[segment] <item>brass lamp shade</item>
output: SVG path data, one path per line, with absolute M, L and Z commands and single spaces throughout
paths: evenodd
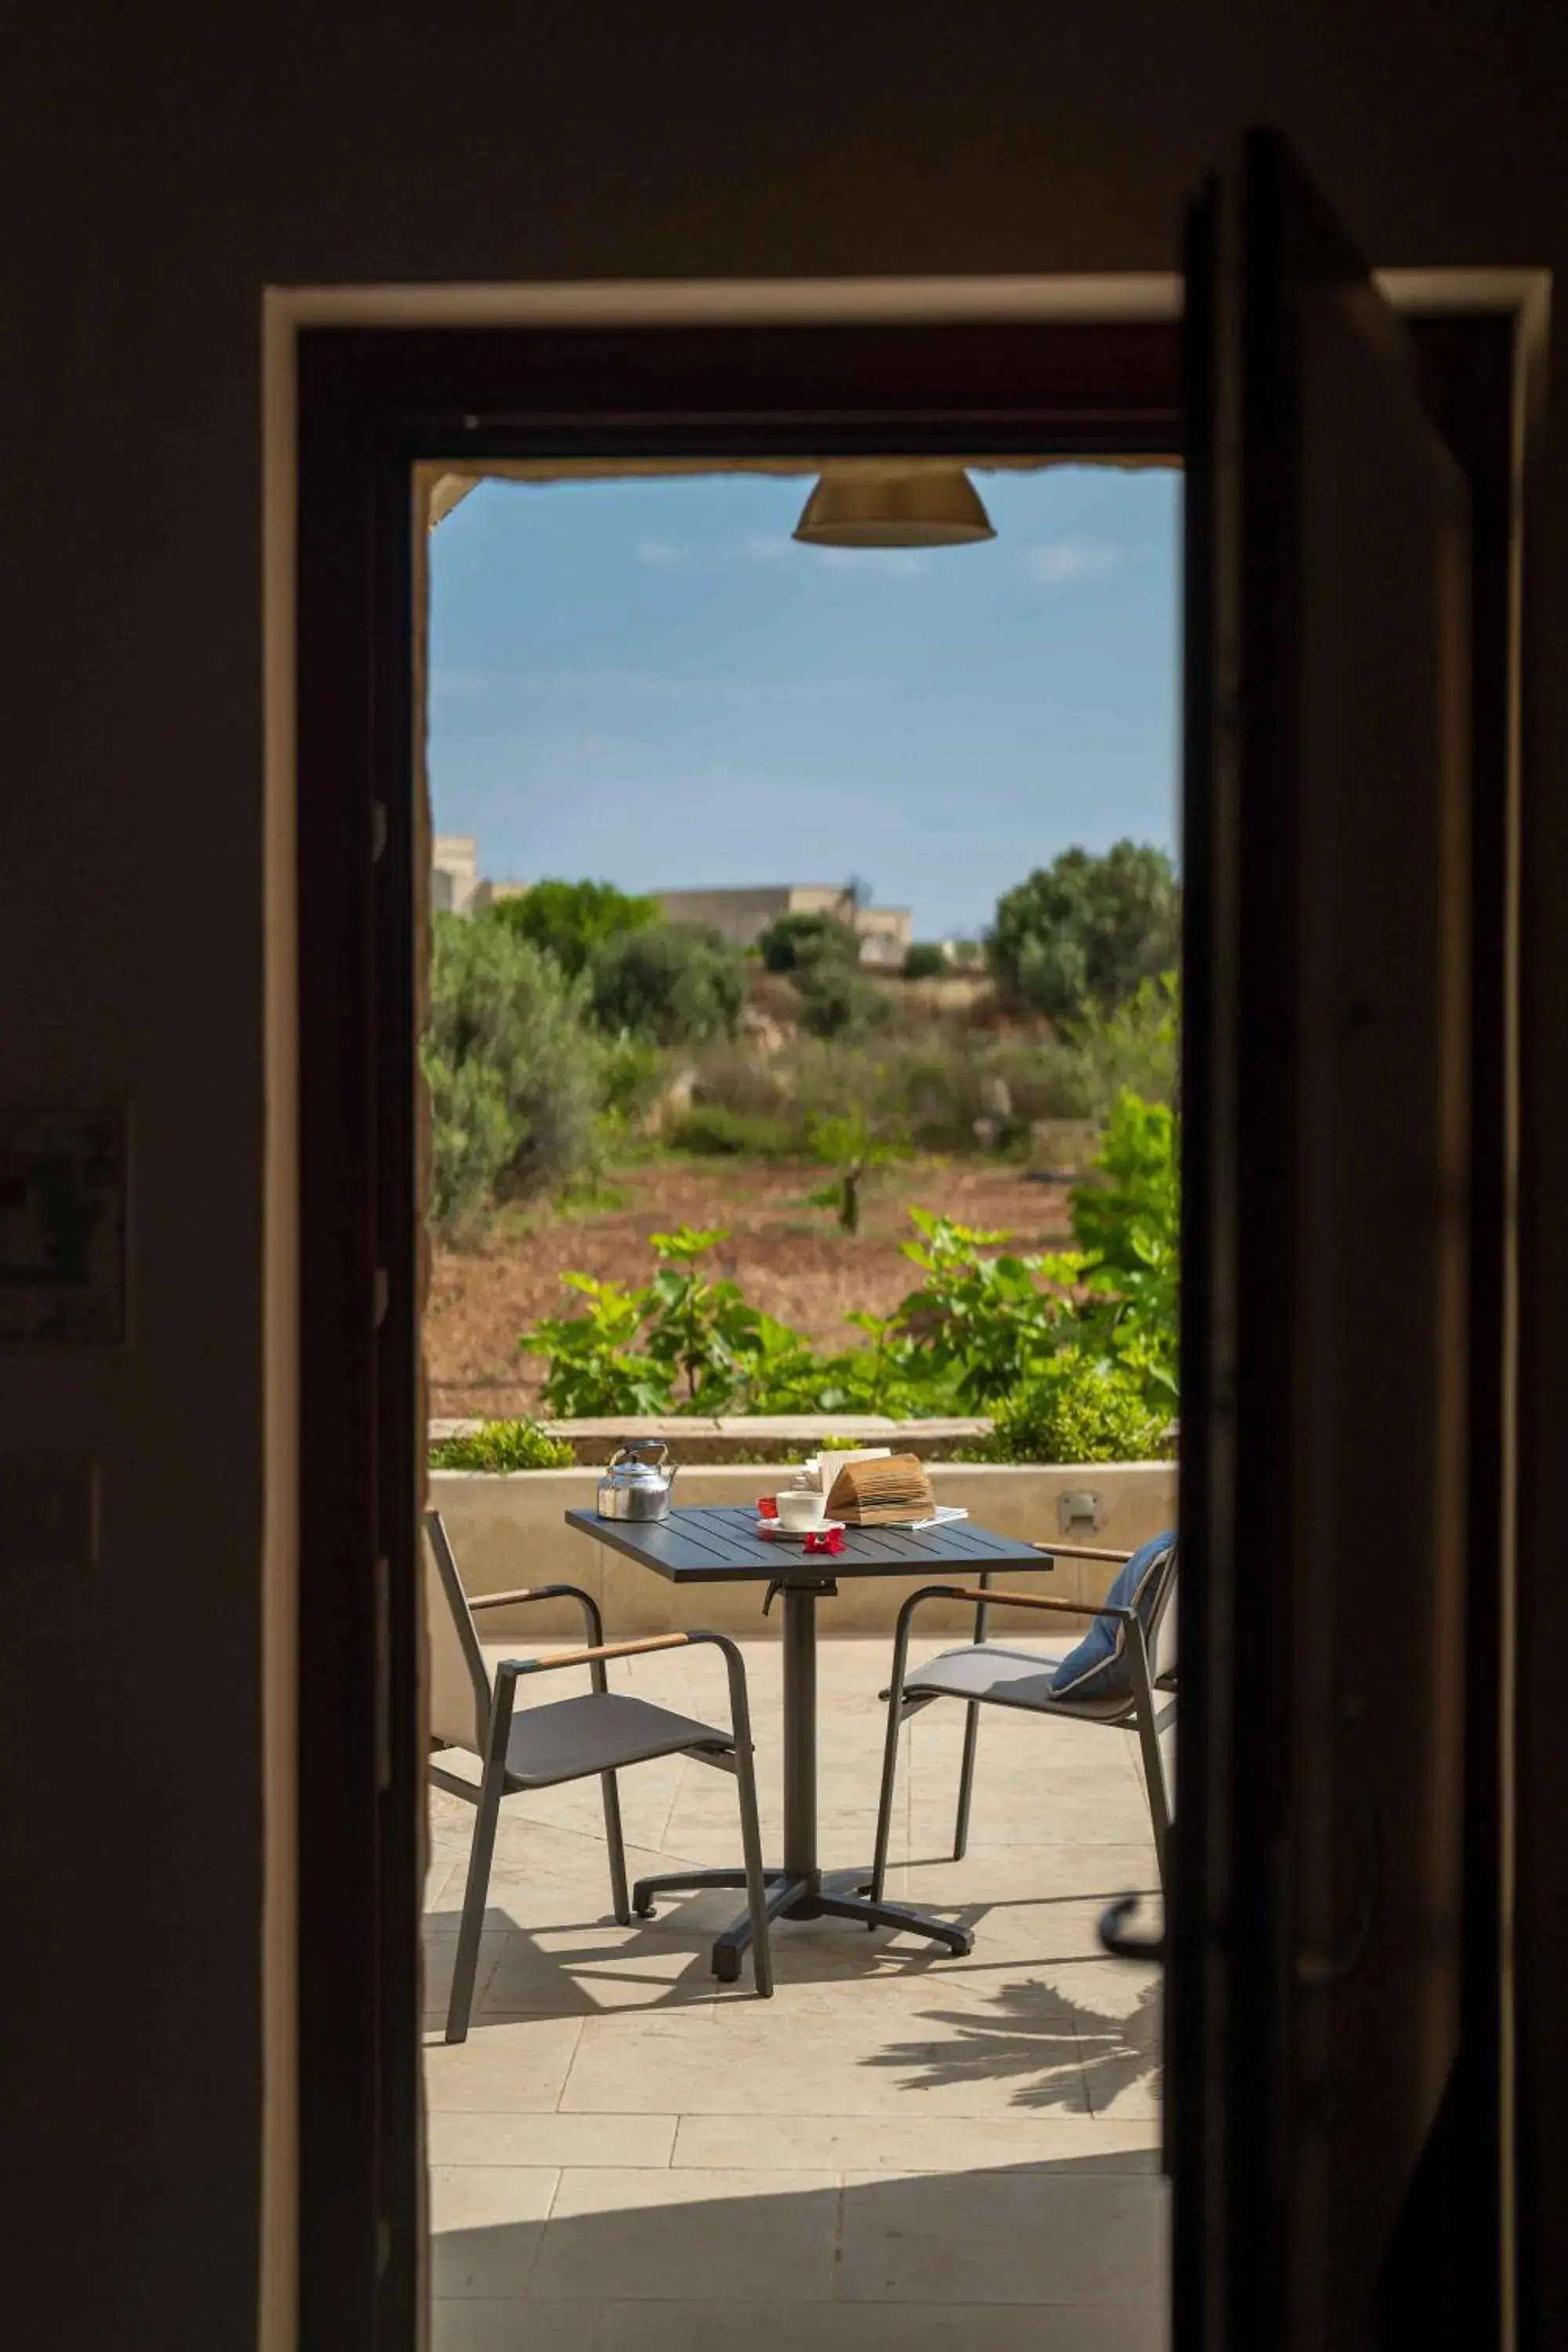
M 858 549 L 938 547 L 976 542 L 995 537 L 995 530 L 971 480 L 961 467 L 942 468 L 927 467 L 904 472 L 826 473 L 810 494 L 793 536 L 807 545 Z

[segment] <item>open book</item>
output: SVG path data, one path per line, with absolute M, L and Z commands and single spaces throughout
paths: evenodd
M 936 1506 L 931 1485 L 918 1456 L 906 1454 L 849 1461 L 838 1474 L 827 1499 L 827 1514 L 851 1526 L 870 1526 L 933 1517 Z

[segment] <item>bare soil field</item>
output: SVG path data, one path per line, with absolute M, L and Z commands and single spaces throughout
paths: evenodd
M 542 1317 L 573 1311 L 560 1277 L 569 1270 L 634 1284 L 646 1280 L 654 1264 L 647 1236 L 683 1223 L 729 1232 L 710 1263 L 741 1283 L 749 1300 L 824 1348 L 840 1348 L 856 1337 L 843 1320 L 850 1311 L 889 1312 L 920 1279 L 900 1247 L 910 1235 L 907 1206 L 921 1206 L 973 1226 L 1006 1232 L 1023 1250 L 1061 1247 L 1068 1234 L 1067 1187 L 1034 1181 L 1016 1168 L 984 1160 L 916 1160 L 891 1171 L 864 1202 L 861 1233 L 852 1238 L 839 1233 L 833 1213 L 807 1203 L 826 1171 L 805 1165 L 668 1157 L 617 1172 L 610 1181 L 622 1204 L 591 1213 L 503 1214 L 483 1244 L 471 1251 L 437 1250 L 425 1332 L 432 1415 L 510 1416 L 536 1410 L 544 1365 L 518 1352 L 521 1333 Z

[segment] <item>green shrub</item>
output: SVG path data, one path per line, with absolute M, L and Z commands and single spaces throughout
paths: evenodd
M 542 1396 L 549 1410 L 562 1417 L 677 1412 L 941 1412 L 952 1409 L 952 1385 L 927 1351 L 898 1328 L 898 1318 L 854 1315 L 847 1319 L 868 1336 L 871 1344 L 820 1357 L 799 1334 L 748 1305 L 732 1280 L 712 1278 L 700 1262 L 727 1234 L 685 1229 L 650 1236 L 658 1263 L 651 1282 L 634 1289 L 581 1274 L 567 1274 L 564 1285 L 587 1303 L 579 1316 L 543 1320 L 522 1337 L 521 1349 L 550 1359 Z
M 861 1104 L 850 1111 L 816 1121 L 811 1131 L 813 1155 L 835 1171 L 831 1183 L 809 1196 L 812 1205 L 834 1208 L 841 1231 L 852 1235 L 859 1231 L 862 1190 L 868 1180 L 905 1156 L 907 1149 L 900 1138 L 877 1131 Z
M 1094 1011 L 1110 1012 L 1131 997 L 1144 980 L 1172 969 L 1179 960 L 1180 892 L 1170 857 L 1155 845 L 1122 840 L 1101 856 L 1072 847 L 1001 898 L 986 944 L 988 961 L 998 986 L 1012 1001 L 1033 1007 L 1055 1023 L 1082 1020 Z
M 920 1209 L 910 1210 L 920 1238 L 904 1245 L 904 1253 L 926 1276 L 923 1284 L 899 1309 L 899 1324 L 917 1338 L 937 1370 L 951 1376 L 959 1402 L 968 1410 L 985 1409 L 1041 1370 L 1062 1342 L 1068 1304 L 1058 1293 L 1042 1288 L 1039 1277 L 1053 1269 L 1053 1260 L 1008 1253 L 983 1256 L 982 1252 L 1009 1239 L 1005 1233 L 974 1230 Z
M 796 1335 L 765 1318 L 763 1343 L 751 1367 L 748 1383 L 730 1410 L 759 1414 L 809 1413 L 863 1413 L 913 1418 L 946 1414 L 957 1409 L 951 1385 L 936 1371 L 929 1356 L 895 1329 L 896 1318 L 854 1314 L 846 1319 L 871 1336 L 871 1344 L 818 1356 Z
M 1098 1093 L 1079 1055 L 1060 1039 L 1005 1039 L 976 1057 L 976 1077 L 988 1087 L 999 1084 L 1006 1089 L 1012 1122 L 1021 1129 L 1040 1119 L 1094 1118 L 1108 1113 L 1112 1097 Z
M 752 1155 L 766 1158 L 805 1156 L 809 1150 L 809 1114 L 796 1096 L 796 1055 L 764 1056 L 746 1042 L 721 1040 L 702 1048 L 695 1060 L 690 1110 L 672 1122 L 667 1138 L 675 1148 L 717 1155 Z
M 1093 1012 L 1065 1028 L 1060 1044 L 1065 1054 L 1075 1066 L 1087 1108 L 1080 1116 L 1105 1117 L 1121 1093 L 1129 1091 L 1151 1102 L 1170 1105 L 1175 1098 L 1179 1052 L 1180 992 L 1177 972 L 1169 970 L 1142 982 L 1132 994 L 1110 1013 Z
M 1152 1410 L 1140 1380 L 1127 1369 L 1068 1348 L 1055 1357 L 1037 1375 L 994 1406 L 993 1432 L 984 1448 L 985 1458 L 1000 1462 L 1080 1463 L 1159 1459 L 1169 1454 L 1166 1414 Z
M 794 1150 L 807 1152 L 814 1126 L 858 1105 L 878 1130 L 899 1132 L 919 1150 L 939 1152 L 971 1151 L 976 1147 L 976 1121 L 996 1118 L 997 1084 L 1005 1088 L 1006 1114 L 998 1123 L 1007 1135 L 1023 1136 L 1031 1123 L 1044 1119 L 1108 1119 L 1122 1085 L 1121 1070 L 1146 1069 L 1152 1083 L 1136 1090 L 1158 1101 L 1168 1098 L 1174 1078 L 1171 1045 L 1142 1044 L 1137 1025 L 1144 1017 L 1131 1006 L 1088 1039 L 1005 1036 L 994 1040 L 936 1022 L 824 1039 L 808 1035 L 769 1058 L 741 1044 L 714 1043 L 697 1056 L 693 1104 L 763 1118 L 794 1135 Z M 758 1146 L 774 1151 L 782 1141 Z M 873 991 L 885 1009 L 886 993 Z
M 746 1113 L 782 1114 L 789 1109 L 793 1090 L 791 1064 L 787 1057 L 764 1055 L 744 1039 L 715 1041 L 698 1051 L 693 1063 L 693 1100 Z
M 668 1087 L 672 1072 L 669 1052 L 643 1038 L 623 1032 L 603 1040 L 599 1056 L 601 1105 L 606 1116 L 629 1121 L 641 1118 L 653 1108 Z
M 1094 1162 L 1098 1181 L 1074 1189 L 1070 1211 L 1086 1298 L 1079 1314 L 1084 1328 L 1139 1379 L 1152 1409 L 1170 1414 L 1176 1407 L 1179 1377 L 1180 1194 L 1177 1123 L 1171 1108 L 1122 1094 Z
M 662 924 L 623 932 L 605 942 L 595 953 L 587 972 L 593 1015 L 602 1029 L 665 1046 L 697 1044 L 733 1034 L 745 995 L 745 966 L 740 950 L 703 926 Z
M 432 1443 L 428 1453 L 431 1469 L 501 1472 L 573 1467 L 576 1458 L 570 1444 L 551 1435 L 531 1419 L 486 1421 L 475 1431 Z
M 587 1305 L 581 1315 L 542 1321 L 522 1339 L 523 1349 L 549 1357 L 544 1402 L 556 1413 L 876 1412 L 917 1416 L 982 1407 L 996 1413 L 995 1458 L 1075 1461 L 1151 1457 L 1160 1453 L 1177 1403 L 1180 1212 L 1176 1125 L 1169 1108 L 1122 1095 L 1094 1164 L 1096 1180 L 1071 1193 L 1076 1249 L 1058 1255 L 1020 1255 L 1003 1247 L 1008 1237 L 911 1208 L 917 1237 L 904 1248 L 924 1279 L 890 1316 L 849 1315 L 865 1342 L 827 1355 L 748 1303 L 732 1279 L 713 1277 L 702 1262 L 727 1235 L 685 1229 L 651 1237 L 658 1263 L 651 1281 L 635 1289 L 575 1273 L 564 1281 Z M 837 1171 L 832 1203 L 843 1213 L 846 1175 L 863 1179 L 879 1150 L 870 1118 L 859 1108 L 816 1129 L 820 1153 Z
M 537 883 L 521 895 L 494 902 L 482 914 L 480 920 L 501 925 L 552 956 L 563 971 L 574 979 L 584 971 L 600 947 L 614 937 L 649 927 L 660 919 L 658 906 L 651 898 L 631 896 L 605 882 L 546 880 Z
M 902 977 L 912 980 L 938 977 L 948 970 L 947 959 L 942 947 L 937 942 L 912 942 L 906 952 L 902 966 Z
M 851 926 L 826 913 L 789 913 L 775 919 L 762 934 L 756 945 L 763 962 L 768 971 L 792 974 L 825 961 L 858 966 L 859 957 L 859 938 Z
M 431 1112 L 431 1211 L 434 1223 L 449 1240 L 481 1223 L 495 1202 L 498 1185 L 515 1149 L 516 1133 L 502 1080 L 497 1071 L 476 1060 L 454 1065 L 426 1046 L 424 1060 Z
M 653 1116 L 671 1080 L 673 1057 L 667 1049 L 625 1033 L 605 1038 L 595 1034 L 599 1049 L 600 1106 L 596 1127 L 598 1156 L 605 1162 L 644 1156 L 657 1144 L 650 1131 L 654 1124 Z
M 637 1348 L 647 1305 L 645 1292 L 579 1273 L 563 1276 L 563 1286 L 588 1302 L 582 1314 L 543 1319 L 521 1336 L 520 1351 L 549 1358 L 548 1371 L 542 1393 L 546 1407 L 559 1418 L 665 1414 L 673 1409 L 668 1370 Z
M 506 928 L 440 912 L 434 919 L 429 1005 L 422 1057 L 431 1092 L 433 1120 L 432 1207 L 437 1224 L 447 1229 L 499 1201 L 552 1191 L 593 1164 L 600 1050 L 581 1022 L 581 997 L 546 955 Z
M 721 1104 L 698 1102 L 669 1124 L 666 1138 L 673 1149 L 704 1156 L 773 1159 L 796 1156 L 802 1149 L 802 1138 L 795 1124 L 773 1115 L 732 1110 Z
M 548 1355 L 551 1365 L 542 1394 L 550 1410 L 564 1417 L 668 1412 L 672 1408 L 705 1413 L 723 1412 L 743 1378 L 743 1361 L 757 1352 L 756 1334 L 764 1318 L 746 1303 L 733 1280 L 711 1278 L 700 1263 L 728 1234 L 683 1227 L 649 1236 L 658 1264 L 652 1281 L 637 1290 L 580 1274 L 568 1274 L 563 1281 L 589 1302 L 581 1317 L 543 1320 L 522 1337 L 522 1351 Z
M 864 1036 L 890 1019 L 890 1008 L 884 993 L 852 964 L 826 957 L 820 961 L 797 966 L 792 976 L 800 1004 L 801 1025 L 812 1035 L 821 1039 L 853 1039 Z
M 980 1055 L 962 1034 L 934 1026 L 901 1036 L 881 1040 L 858 1051 L 849 1070 L 847 1091 L 854 1100 L 865 1103 L 875 1118 L 897 1121 L 920 1149 L 941 1151 L 973 1150 L 975 1119 L 981 1117 Z
M 1022 1126 L 1035 1118 L 1084 1116 L 1077 1091 L 1062 1079 L 1067 1056 L 1052 1040 L 1004 1040 L 991 1045 L 951 1027 L 931 1024 L 911 1032 L 813 1045 L 795 1057 L 792 1072 L 797 1099 L 807 1118 L 829 1115 L 847 1103 L 863 1105 L 875 1125 L 895 1129 L 921 1150 L 960 1152 L 975 1149 L 977 1120 L 994 1118 L 997 1081 L 1005 1087 L 1008 1110 L 1004 1125 Z
M 1171 1108 L 1123 1092 L 1116 1104 L 1094 1163 L 1097 1180 L 1075 1190 L 1071 1197 L 1073 1229 L 1079 1247 L 1095 1254 L 1098 1265 L 1112 1271 L 1132 1273 L 1147 1262 L 1136 1238 L 1141 1234 L 1157 1234 L 1163 1240 L 1174 1241 L 1179 1227 L 1179 1181 L 1176 1122 Z

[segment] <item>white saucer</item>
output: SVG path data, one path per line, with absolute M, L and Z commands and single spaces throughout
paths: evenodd
M 823 1535 L 844 1529 L 845 1523 L 833 1519 L 825 1519 L 813 1528 L 798 1529 L 786 1528 L 780 1520 L 763 1518 L 759 1516 L 755 1524 L 757 1533 L 768 1538 L 804 1542 L 807 1536 Z

